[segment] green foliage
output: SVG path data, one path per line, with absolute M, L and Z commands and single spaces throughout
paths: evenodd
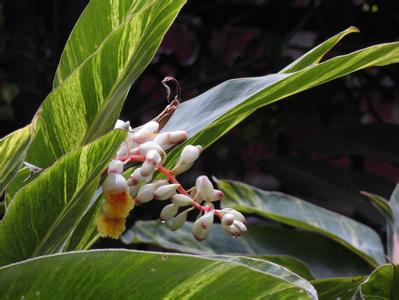
M 191 233 L 192 224 L 188 221 L 178 232 L 172 232 L 158 222 L 139 221 L 121 238 L 125 244 L 146 243 L 170 250 L 195 254 L 191 255 L 115 250 L 107 250 L 58 253 L 86 249 L 98 238 L 94 221 L 100 204 L 101 176 L 127 135 L 124 130 L 112 130 L 131 86 L 153 57 L 165 33 L 184 4 L 185 0 L 92 0 L 81 15 L 68 40 L 55 75 L 52 92 L 45 99 L 30 125 L 12 133 L 0 140 L 0 194 L 7 188 L 5 197 L 7 209 L 0 226 L 0 297 L 6 299 L 41 297 L 63 299 L 86 299 L 95 295 L 100 298 L 202 298 L 323 299 L 356 297 L 360 299 L 398 298 L 398 265 L 385 265 L 383 246 L 377 234 L 368 227 L 343 216 L 281 193 L 261 191 L 245 184 L 219 180 L 219 185 L 226 195 L 224 204 L 258 217 L 251 219 L 246 235 L 235 240 L 224 234 L 219 224 L 214 224 L 208 240 L 201 243 L 193 240 Z M 172 166 L 185 144 L 199 144 L 206 148 L 259 108 L 305 90 L 370 66 L 381 66 L 399 62 L 399 43 L 380 44 L 321 62 L 327 52 L 348 34 L 358 30 L 351 26 L 310 51 L 278 73 L 259 77 L 229 80 L 190 100 L 181 103 L 162 131 L 185 130 L 189 136 L 188 140 L 168 153 L 166 166 Z M 388 255 L 398 264 L 399 189 L 396 188 L 389 202 L 374 194 L 365 193 L 388 220 Z M 44 169 L 32 177 L 28 168 L 21 168 L 24 160 Z M 360 138 L 354 152 L 367 150 Z M 286 226 L 266 224 L 262 218 L 274 220 Z M 377 267 L 369 277 L 370 267 Z M 390 154 L 395 162 L 398 154 Z

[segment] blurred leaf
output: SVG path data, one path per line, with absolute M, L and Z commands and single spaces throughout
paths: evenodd
M 371 274 L 359 287 L 358 291 L 356 295 L 356 299 L 362 299 L 366 300 L 377 299 L 397 299 L 399 283 L 399 278 L 394 276 L 394 267 L 391 265 L 383 265 L 378 268 L 374 271 Z
M 316 47 L 309 51 L 279 72 L 281 73 L 289 73 L 298 71 L 303 69 L 314 64 L 317 64 L 323 58 L 325 54 L 333 48 L 342 38 L 351 33 L 358 32 L 360 31 L 355 27 L 352 26 L 337 34 Z
M 12 102 L 15 97 L 19 94 L 20 90 L 19 86 L 17 84 L 13 83 L 7 83 L 3 85 L 2 86 L 0 90 L 0 98 L 4 100 L 4 101 L 7 105 L 11 105 Z
M 184 0 L 142 0 L 138 1 L 128 0 L 117 0 L 113 1 L 93 0 L 87 7 L 75 26 L 61 59 L 55 82 L 55 87 L 42 104 L 38 113 L 42 116 L 37 124 L 38 132 L 29 149 L 27 161 L 42 168 L 46 168 L 63 155 L 94 140 L 113 128 L 114 124 L 120 113 L 125 97 L 129 90 L 131 85 L 150 62 L 161 42 L 163 36 L 184 3 Z
M 230 262 L 225 259 L 211 259 L 198 256 L 154 253 L 120 250 L 101 250 L 99 251 L 77 252 L 42 257 L 25 261 L 0 268 L 0 295 L 2 299 L 9 299 L 34 298 L 39 296 L 44 299 L 88 299 L 94 297 L 93 291 L 98 299 L 123 299 L 127 298 L 142 299 L 253 299 L 257 298 L 268 299 L 317 299 L 316 295 L 309 294 L 307 287 L 303 286 L 304 280 L 290 273 L 290 277 L 282 275 L 290 272 L 282 268 L 261 261 L 262 271 L 258 263 L 255 267 L 249 265 L 247 259 L 245 264 L 241 261 L 234 261 Z
M 308 230 L 317 232 L 338 242 L 364 259 L 373 266 L 384 263 L 384 249 L 380 239 L 376 232 L 367 226 L 346 217 L 291 196 L 278 192 L 267 192 L 245 184 L 240 182 L 221 180 L 217 180 L 218 188 L 224 192 L 225 196 L 221 203 L 223 207 L 230 207 L 246 213 L 254 213 L 262 217 L 268 218 L 281 223 Z
M 137 221 L 133 227 L 122 236 L 122 241 L 127 244 L 143 243 L 156 245 L 166 249 L 195 254 L 236 254 L 254 256 L 289 255 L 299 259 L 308 265 L 313 275 L 317 278 L 364 275 L 368 273 L 369 268 L 365 262 L 347 249 L 332 241 L 317 234 L 273 226 L 263 225 L 249 225 L 247 233 L 240 238 L 234 239 L 230 236 L 225 234 L 219 224 L 214 224 L 211 229 L 208 240 L 199 242 L 194 239 L 191 231 L 192 223 L 188 222 L 178 231 L 173 232 L 158 221 Z
M 393 220 L 392 226 L 389 226 L 391 224 L 388 224 L 388 247 L 390 251 L 388 253 L 395 264 L 399 264 L 399 184 L 397 184 L 390 198 L 389 203 L 391 210 L 392 210 Z
M 23 128 L 13 132 L 6 136 L 0 140 L 0 195 L 3 193 L 7 186 L 15 176 L 22 164 L 25 158 L 26 152 L 31 140 L 31 126 L 27 126 Z
M 126 137 L 126 132 L 121 130 L 114 130 L 91 144 L 87 145 L 64 156 L 51 166 L 42 172 L 38 178 L 28 184 L 16 193 L 14 199 L 9 206 L 0 226 L 0 265 L 5 265 L 25 259 L 50 253 L 57 253 L 81 218 L 89 203 L 90 198 L 98 184 L 101 173 L 115 154 L 121 143 Z
M 332 278 L 316 280 L 311 281 L 312 285 L 316 288 L 318 296 L 320 300 L 343 299 L 350 299 L 355 294 L 358 287 L 365 279 L 367 277 L 358 276 L 360 277 L 344 278 Z
M 183 144 L 173 150 L 169 155 L 168 165 L 171 166 L 177 159 L 182 148 L 187 144 L 197 144 L 207 147 L 259 108 L 284 98 L 370 66 L 380 66 L 399 62 L 399 43 L 392 43 L 372 46 L 346 55 L 335 57 L 322 63 L 310 66 L 294 73 L 284 74 L 273 74 L 261 77 L 245 78 L 229 80 L 188 101 L 181 103 L 162 131 L 184 130 L 188 132 L 190 138 Z

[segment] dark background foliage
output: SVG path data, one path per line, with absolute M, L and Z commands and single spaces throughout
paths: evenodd
M 358 219 L 383 232 L 384 228 L 382 219 L 358 192 L 364 190 L 388 197 L 399 177 L 399 110 L 398 65 L 381 68 L 371 68 L 289 98 L 260 110 L 205 152 L 195 168 L 183 181 L 190 185 L 200 173 L 244 181 L 265 189 L 281 190 Z M 227 79 L 238 77 L 255 76 L 277 72 L 294 59 L 324 40 L 351 25 L 358 27 L 362 31 L 344 39 L 327 57 L 343 54 L 374 44 L 399 40 L 399 2 L 395 0 L 378 1 L 356 0 L 349 1 L 273 0 L 218 0 L 208 1 L 190 0 L 168 33 L 154 60 L 130 91 L 122 116 L 137 125 L 154 117 L 166 104 L 165 92 L 160 82 L 167 75 L 177 77 L 183 88 L 183 99 L 188 99 Z M 12 0 L 0 2 L 0 137 L 28 123 L 42 101 L 51 89 L 51 82 L 61 53 L 70 31 L 87 2 L 80 0 Z M 156 204 L 138 208 L 135 213 L 139 218 L 152 219 L 160 212 Z

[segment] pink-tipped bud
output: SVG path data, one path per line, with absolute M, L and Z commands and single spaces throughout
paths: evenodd
M 134 171 L 129 177 L 127 181 L 129 186 L 135 186 L 143 183 L 147 183 L 151 181 L 152 179 L 152 173 L 151 175 L 146 177 L 141 175 L 141 168 L 138 168 L 134 170 Z
M 212 201 L 214 198 L 214 190 L 213 186 L 211 182 L 207 176 L 202 175 L 197 178 L 196 183 L 197 192 L 200 199 L 208 202 Z
M 131 150 L 131 154 L 138 155 L 146 155 L 149 151 L 154 150 L 156 150 L 159 154 L 164 153 L 164 151 L 161 146 L 156 143 L 152 141 L 148 141 L 135 148 Z
M 186 221 L 189 210 L 187 210 L 182 212 L 175 217 L 172 218 L 166 222 L 166 224 L 170 230 L 174 231 L 182 227 Z
M 227 226 L 228 226 L 232 225 L 235 219 L 235 218 L 234 214 L 230 213 L 225 213 L 223 217 L 221 223 L 222 221 L 222 225 Z
M 154 194 L 153 195 L 155 200 L 166 200 L 172 197 L 176 192 L 177 188 L 181 187 L 180 186 L 179 184 L 169 184 L 161 186 L 154 192 Z
M 164 132 L 159 134 L 154 140 L 154 142 L 160 145 L 165 151 L 174 145 L 179 143 L 187 139 L 189 137 L 188 136 L 187 132 L 183 131 L 174 131 L 172 132 Z
M 217 201 L 221 200 L 224 196 L 224 193 L 222 191 L 218 190 L 215 189 L 213 195 L 213 200 L 211 201 Z
M 120 174 L 116 173 L 111 173 L 109 174 L 108 174 L 102 185 L 103 189 L 103 193 L 114 193 L 120 191 L 126 191 L 128 186 L 127 183 L 126 179 Z
M 234 225 L 229 225 L 231 226 L 223 226 L 224 231 L 228 234 L 232 235 L 233 237 L 237 237 L 241 236 L 241 231 L 238 227 Z
M 125 121 L 118 119 L 115 124 L 114 128 L 117 129 L 122 129 L 129 130 L 130 124 L 130 122 L 128 121 L 125 122 Z
M 155 150 L 152 150 L 148 151 L 145 157 L 145 160 L 142 165 L 141 170 L 141 175 L 145 177 L 150 175 L 154 172 L 156 165 L 158 165 L 161 161 L 162 160 L 160 154 Z
M 171 219 L 176 215 L 178 211 L 178 207 L 173 204 L 168 204 L 170 205 L 166 205 L 162 210 L 160 214 L 160 219 L 163 221 L 167 221 Z
M 213 210 L 211 211 L 206 212 L 203 216 L 199 218 L 201 226 L 203 229 L 207 229 L 209 230 L 212 225 L 214 221 L 214 212 Z
M 163 185 L 164 185 L 168 182 L 165 180 L 160 180 L 155 182 L 143 185 L 139 190 L 135 199 L 136 203 L 138 204 L 142 204 L 150 201 L 153 199 L 153 195 L 157 188 L 158 188 Z
M 246 222 L 247 224 L 247 222 L 245 218 L 241 213 L 234 209 L 230 208 L 225 208 L 221 210 L 223 211 L 222 212 L 226 214 L 227 213 L 232 213 L 234 215 L 235 219 L 236 220 L 241 222 L 245 224 Z
M 132 139 L 135 143 L 141 144 L 148 141 L 152 141 L 154 139 L 159 128 L 159 124 L 155 121 L 150 121 L 142 126 L 138 131 L 133 134 Z
M 209 231 L 209 229 L 204 229 L 201 224 L 201 217 L 194 222 L 192 229 L 192 232 L 194 237 L 197 241 L 201 241 L 207 238 Z
M 187 206 L 189 205 L 193 205 L 193 200 L 191 197 L 181 194 L 174 194 L 171 199 L 172 203 L 179 207 Z
M 123 173 L 124 163 L 121 161 L 117 160 L 113 160 L 109 163 L 108 168 L 108 173 L 117 173 L 119 174 Z
M 148 131 L 154 133 L 158 132 L 159 128 L 159 123 L 153 120 L 148 122 L 143 125 L 142 126 L 139 130 L 139 131 L 143 130 L 144 131 Z

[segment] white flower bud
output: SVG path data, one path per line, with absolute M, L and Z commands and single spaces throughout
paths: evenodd
M 167 227 L 173 231 L 177 230 L 178 229 L 183 226 L 187 218 L 187 217 L 189 210 L 186 210 L 182 212 L 175 217 L 172 218 L 166 222 Z
M 193 205 L 193 199 L 188 196 L 181 194 L 174 194 L 171 199 L 172 203 L 179 207 L 187 206 L 189 205 Z
M 154 140 L 154 142 L 160 145 L 165 151 L 174 145 L 179 143 L 187 139 L 189 137 L 188 136 L 187 132 L 183 131 L 174 131 L 172 132 L 164 132 L 159 134 Z
M 235 219 L 235 218 L 234 214 L 230 213 L 225 213 L 221 221 L 223 226 L 228 226 L 232 225 Z
M 122 161 L 118 160 L 113 160 L 109 163 L 108 168 L 108 173 L 116 173 L 120 174 L 123 173 L 124 163 Z
M 148 131 L 154 133 L 158 132 L 159 128 L 159 123 L 155 121 L 151 120 L 153 121 L 150 121 L 141 126 L 141 129 L 140 127 L 139 131 L 143 130 L 144 131 Z
M 156 143 L 152 141 L 148 141 L 135 148 L 131 150 L 131 154 L 138 155 L 146 155 L 149 151 L 154 150 L 156 150 L 158 153 L 163 154 L 164 152 L 164 150 Z
M 166 200 L 172 197 L 176 192 L 177 188 L 181 187 L 180 186 L 179 184 L 169 184 L 161 186 L 154 192 L 154 194 L 153 195 L 155 200 Z
M 136 203 L 138 204 L 142 204 L 150 201 L 153 199 L 153 195 L 157 188 L 158 188 L 163 185 L 164 185 L 168 182 L 165 180 L 160 180 L 155 182 L 143 185 L 139 190 L 135 199 Z
M 208 202 L 212 201 L 214 198 L 214 190 L 213 186 L 211 182 L 207 176 L 202 175 L 197 178 L 196 183 L 197 192 L 200 199 Z
M 160 219 L 163 221 L 167 221 L 171 219 L 176 215 L 178 211 L 178 207 L 173 204 L 168 204 L 170 205 L 166 205 L 162 210 L 160 214 Z
M 125 121 L 118 119 L 115 124 L 114 128 L 117 129 L 122 129 L 129 130 L 130 124 L 130 122 L 128 121 L 125 122 Z
M 106 193 L 115 192 L 127 190 L 128 185 L 126 180 L 121 174 L 113 173 L 109 173 L 104 181 L 102 186 L 103 188 L 103 193 Z
M 214 189 L 213 197 L 212 201 L 217 201 L 221 200 L 224 196 L 224 193 L 222 191 Z
M 145 160 L 142 165 L 141 170 L 141 175 L 145 177 L 150 175 L 154 172 L 156 165 L 160 163 L 161 161 L 161 157 L 159 153 L 155 150 L 149 150 L 146 155 Z
M 179 158 L 175 166 L 172 170 L 172 174 L 178 175 L 186 171 L 191 168 L 191 167 L 198 158 L 202 150 L 201 146 L 186 145 L 183 149 Z
M 204 229 L 201 224 L 201 218 L 198 218 L 194 223 L 192 228 L 192 232 L 195 239 L 199 241 L 201 241 L 207 238 L 209 231 L 209 229 Z
M 152 179 L 152 174 L 149 176 L 145 177 L 141 175 L 141 168 L 138 168 L 134 170 L 134 171 L 129 177 L 127 181 L 129 186 L 135 186 L 139 184 L 146 183 L 150 182 Z
M 202 228 L 205 229 L 209 230 L 212 225 L 214 221 L 214 210 L 206 212 L 203 216 L 202 216 L 199 218 L 200 222 Z
M 234 209 L 230 208 L 225 208 L 221 210 L 223 211 L 222 212 L 226 214 L 227 213 L 231 213 L 235 216 L 235 220 L 239 221 L 245 224 L 247 222 L 245 218 L 241 213 Z
M 241 235 L 241 231 L 238 227 L 234 225 L 229 225 L 231 226 L 223 226 L 224 231 L 228 234 L 232 235 L 234 237 L 239 237 Z
M 242 222 L 238 221 L 235 220 L 233 223 L 233 225 L 237 227 L 241 232 L 245 232 L 247 231 L 247 227 Z

